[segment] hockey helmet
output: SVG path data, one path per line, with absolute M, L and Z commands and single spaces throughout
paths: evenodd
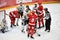
M 48 10 L 48 8 L 44 8 L 44 10 Z

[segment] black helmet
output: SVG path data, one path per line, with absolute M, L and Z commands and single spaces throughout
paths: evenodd
M 44 10 L 48 10 L 48 8 L 44 8 Z
M 36 5 L 38 4 L 33 4 Z
M 27 5 L 26 7 L 28 8 L 30 6 Z

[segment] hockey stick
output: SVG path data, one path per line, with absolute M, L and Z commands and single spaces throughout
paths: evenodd
M 36 27 L 36 32 L 35 33 L 39 36 L 41 35 L 37 32 L 37 28 Z
M 35 33 L 39 36 L 41 35 L 37 32 L 37 26 L 35 29 Z M 36 27 L 37 25 L 37 21 L 39 20 L 36 20 Z
M 5 15 L 10 16 L 8 14 Z

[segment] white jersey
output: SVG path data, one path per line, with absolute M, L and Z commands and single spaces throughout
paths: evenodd
M 51 13 L 47 12 L 45 14 L 45 19 L 47 19 L 51 18 L 50 14 Z
M 37 7 L 33 7 L 33 10 L 37 10 Z
M 7 25 L 6 20 L 3 19 L 1 23 L 2 23 L 1 27 L 2 25 L 2 28 L 7 28 Z
M 24 9 L 24 6 L 19 6 L 17 7 L 18 11 L 22 11 L 23 13 Z

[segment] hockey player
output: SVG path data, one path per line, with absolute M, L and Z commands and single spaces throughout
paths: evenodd
M 9 27 L 16 26 L 15 24 L 15 20 L 16 14 L 15 16 L 12 10 L 9 14 L 9 15 L 11 22 L 11 26 Z
M 27 20 L 27 16 L 31 11 L 31 10 L 27 4 L 26 8 L 25 12 L 26 10 L 26 17 L 25 15 L 26 20 L 26 24 L 28 24 L 29 20 L 28 18 Z
M 1 28 L 2 33 L 4 33 L 8 31 L 8 28 L 7 23 L 5 19 L 3 19 L 1 23 L 2 25 L 1 24 L 2 30 Z
M 44 20 L 43 19 L 44 15 L 43 11 L 43 7 L 41 3 L 39 3 L 39 6 L 37 10 L 38 17 L 38 21 L 39 25 L 38 29 L 41 28 L 41 22 L 43 27 L 44 27 Z
M 16 19 L 17 17 L 17 21 L 16 24 L 18 27 L 18 23 L 20 16 L 17 10 L 14 10 L 13 12 L 15 16 Z
M 45 10 L 45 27 L 46 25 L 45 30 L 45 31 L 49 30 L 47 31 L 50 32 L 50 28 L 51 22 L 51 16 L 49 10 L 48 12 L 48 8 L 43 9 Z
M 17 7 L 18 12 L 21 16 L 22 18 L 24 10 L 24 5 L 23 7 L 22 2 L 20 2 L 20 6 Z
M 34 39 L 33 35 L 34 35 L 35 32 L 36 18 L 37 18 L 37 16 L 34 11 L 33 11 L 28 15 L 29 22 L 28 22 L 28 37 L 30 36 L 32 38 Z M 30 35 L 31 35 L 31 36 Z
M 22 17 L 22 26 L 23 26 L 22 30 L 20 31 L 24 32 L 27 31 L 27 27 L 26 28 L 25 27 L 28 24 L 29 20 L 27 19 L 27 14 L 29 14 L 29 13 L 31 10 L 27 4 L 26 9 L 25 11 L 26 13 L 24 14 L 24 16 Z M 25 29 L 26 29 L 26 30 Z M 25 30 L 25 31 L 24 31 Z
M 22 2 L 20 2 L 20 6 L 17 7 L 18 12 L 19 16 L 20 14 L 22 18 L 24 10 L 24 5 L 23 7 Z M 18 25 L 19 17 L 17 20 L 17 27 Z
M 33 10 L 37 10 L 38 6 L 37 8 L 37 4 L 34 4 Z

